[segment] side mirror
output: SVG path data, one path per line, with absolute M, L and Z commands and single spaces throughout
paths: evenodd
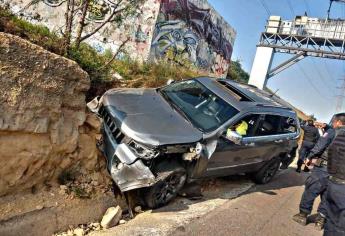
M 241 145 L 243 140 L 243 137 L 237 133 L 238 132 L 228 130 L 223 136 L 227 139 L 238 145 Z
M 169 79 L 166 84 L 169 85 L 175 83 L 175 80 L 171 79 Z

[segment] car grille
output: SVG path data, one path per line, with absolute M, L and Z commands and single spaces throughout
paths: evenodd
M 113 135 L 113 136 L 117 143 L 121 143 L 125 137 L 125 136 L 117 126 L 113 119 L 107 110 L 102 106 L 99 111 L 99 113 L 102 119 L 103 119 L 103 123 L 107 125 L 108 126 L 110 130 Z

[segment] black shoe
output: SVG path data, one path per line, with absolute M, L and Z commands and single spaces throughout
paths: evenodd
M 320 214 L 318 212 L 318 214 L 315 220 L 315 225 L 316 229 L 320 231 L 323 230 L 325 223 L 325 219 L 326 221 L 325 217 L 324 217 Z
M 301 173 L 301 168 L 297 168 L 296 171 L 297 173 Z
M 303 212 L 301 212 L 293 216 L 293 220 L 298 223 L 304 226 L 307 224 L 307 218 L 308 214 Z
M 306 166 L 305 166 L 303 171 L 306 172 L 310 172 L 310 169 Z
M 284 170 L 288 168 L 288 165 L 284 163 L 284 165 L 283 163 L 280 167 L 281 170 Z

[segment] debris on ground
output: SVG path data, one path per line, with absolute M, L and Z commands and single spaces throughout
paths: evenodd
M 59 194 L 67 196 L 65 197 L 71 199 L 78 198 L 90 198 L 96 192 L 100 192 L 105 193 L 111 190 L 112 185 L 108 178 L 104 178 L 102 174 L 98 172 L 92 173 L 78 173 L 74 178 L 67 181 L 60 185 L 60 189 Z
M 100 223 L 96 222 L 96 223 L 83 224 L 78 226 L 77 228 L 72 228 L 72 227 L 67 231 L 54 234 L 54 236 L 83 236 L 87 235 L 92 232 L 101 230 L 101 226 Z
M 126 220 L 122 219 L 119 221 L 120 226 L 122 224 L 126 224 L 128 222 Z
M 134 212 L 137 213 L 142 213 L 143 211 L 141 206 L 137 206 L 134 208 Z
M 112 207 L 108 208 L 102 219 L 101 224 L 101 226 L 105 229 L 113 227 L 117 225 L 121 219 L 122 217 L 122 210 L 120 206 L 115 206 L 117 207 Z

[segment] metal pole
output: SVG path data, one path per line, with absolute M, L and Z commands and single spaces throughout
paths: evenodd
M 329 20 L 330 12 L 332 5 L 334 0 L 330 0 L 329 9 L 328 7 L 327 16 L 327 20 L 326 18 L 327 22 Z

